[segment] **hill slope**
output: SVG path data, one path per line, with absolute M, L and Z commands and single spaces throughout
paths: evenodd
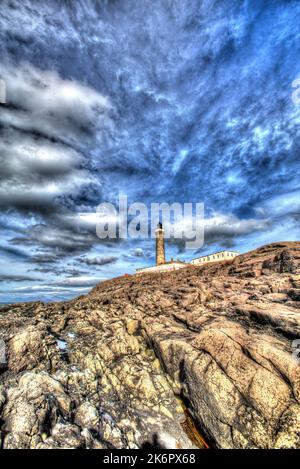
M 292 355 L 292 341 L 300 337 L 300 243 L 284 242 L 266 246 L 236 258 L 231 262 L 182 269 L 176 272 L 119 278 L 99 284 L 90 294 L 70 302 L 51 304 L 34 303 L 5 306 L 0 309 L 0 336 L 6 343 L 7 365 L 2 365 L 0 377 L 0 403 L 1 443 L 4 448 L 52 448 L 56 447 L 135 448 L 150 445 L 191 448 L 204 446 L 199 431 L 210 445 L 222 448 L 241 448 L 300 447 L 300 364 Z M 189 418 L 185 404 L 194 420 Z

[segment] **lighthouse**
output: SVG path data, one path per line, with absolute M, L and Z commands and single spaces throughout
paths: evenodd
M 179 260 L 175 260 L 171 259 L 171 261 L 166 262 L 165 257 L 165 251 L 164 240 L 165 232 L 162 226 L 162 223 L 158 223 L 157 227 L 155 231 L 156 245 L 156 265 L 154 266 L 147 267 L 136 269 L 136 274 L 141 275 L 145 273 L 159 273 L 181 269 L 187 267 L 189 264 Z
M 156 238 L 156 266 L 160 265 L 165 264 L 165 256 L 164 237 L 164 231 L 162 227 L 162 223 L 158 223 L 157 228 L 155 232 Z

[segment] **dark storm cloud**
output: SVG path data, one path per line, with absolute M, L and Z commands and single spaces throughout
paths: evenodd
M 73 230 L 54 227 L 43 225 L 35 225 L 29 230 L 27 235 L 18 237 L 12 238 L 10 243 L 30 246 L 34 246 L 38 245 L 52 250 L 55 255 L 44 254 L 33 257 L 33 259 L 38 260 L 39 258 L 39 262 L 52 262 L 57 257 L 67 255 L 86 250 L 89 250 L 96 241 L 96 236 L 88 233 L 77 233 Z

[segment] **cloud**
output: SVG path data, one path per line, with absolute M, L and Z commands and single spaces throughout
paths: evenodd
M 59 265 L 49 265 L 51 266 L 41 267 L 36 267 L 33 269 L 28 269 L 28 271 L 41 272 L 39 273 L 53 274 L 57 276 L 60 276 L 66 274 L 70 276 L 79 276 L 90 273 L 88 271 L 75 269 L 73 268 L 65 268 Z
M 27 259 L 29 256 L 29 254 L 24 251 L 13 246 L 0 246 L 0 252 L 1 252 L 8 255 L 13 258 Z
M 0 132 L 1 139 L 0 146 L 0 168 L 2 176 L 0 183 L 0 209 L 12 208 L 33 213 L 39 213 L 45 216 L 63 210 L 63 205 L 58 201 L 58 197 L 71 195 L 76 198 L 83 186 L 93 182 L 91 175 L 85 170 L 80 167 L 81 156 L 78 152 L 60 143 L 50 142 L 43 138 L 36 139 L 31 135 L 24 135 L 14 129 L 1 127 Z
M 295 190 L 290 192 L 276 195 L 264 201 L 257 207 L 255 209 L 258 214 L 262 216 L 269 216 L 273 218 L 277 217 L 294 216 L 300 214 L 300 190 Z
M 41 246 L 52 250 L 50 254 L 46 253 L 42 254 L 38 254 L 32 257 L 30 261 L 41 262 L 52 262 L 59 257 L 82 251 L 89 250 L 96 241 L 96 236 L 89 233 L 81 233 L 71 229 L 56 227 L 41 224 L 39 225 L 35 225 L 23 236 L 16 237 L 11 239 L 11 243 L 19 245 L 20 244 L 24 246 Z
M 80 138 L 80 129 L 85 125 L 90 128 L 90 120 L 94 119 L 100 127 L 107 107 L 105 98 L 94 91 L 76 83 L 60 79 L 56 73 L 42 71 L 28 65 L 17 67 L 0 65 L 0 74 L 6 81 L 11 101 L 1 109 L 0 122 L 1 143 L 0 148 L 0 209 L 13 208 L 41 213 L 45 216 L 49 211 L 59 211 L 64 204 L 59 204 L 57 198 L 63 195 L 76 197 L 85 186 L 97 182 L 84 167 L 84 157 L 80 151 L 73 148 L 74 142 L 83 142 Z M 95 143 L 95 136 L 90 139 Z M 102 119 L 96 114 L 100 112 Z
M 39 253 L 28 257 L 27 261 L 31 263 L 42 264 L 48 264 L 55 263 L 60 260 L 60 256 L 54 254 L 44 253 Z M 11 241 L 17 244 L 22 244 L 24 241 L 25 246 L 28 242 L 28 238 L 15 238 L 15 239 Z M 29 242 L 32 242 L 31 238 Z
M 55 285 L 60 286 L 65 286 L 74 288 L 81 287 L 89 287 L 97 285 L 97 284 L 106 279 L 104 277 L 100 277 L 96 278 L 91 276 L 82 276 L 80 277 L 75 277 L 67 278 L 55 283 Z
M 217 244 L 227 247 L 233 246 L 238 240 L 252 234 L 257 234 L 271 228 L 272 224 L 271 218 L 242 219 L 232 214 L 214 213 L 211 217 L 207 216 L 200 220 L 200 224 L 203 235 L 203 245 Z M 176 229 L 175 233 L 182 234 L 182 237 L 172 237 L 167 240 L 167 243 L 171 245 L 177 245 L 180 251 L 181 252 L 185 251 L 186 243 L 194 232 L 191 229 L 193 218 L 186 216 L 181 220 L 174 224 Z M 201 240 L 201 235 L 197 235 L 200 242 Z M 172 228 L 172 223 L 167 225 Z
M 147 250 L 146 250 L 142 248 L 137 248 L 130 250 L 130 255 L 137 258 L 143 258 L 147 259 L 151 257 L 152 255 L 152 253 Z
M 150 240 L 150 248 L 148 244 L 148 246 L 143 248 L 141 247 L 134 248 L 129 250 L 126 254 L 123 254 L 122 258 L 129 262 L 133 265 L 138 262 L 143 261 L 147 261 L 153 257 L 154 256 L 154 252 L 155 240 Z
M 131 251 L 131 254 L 136 257 L 145 257 L 145 254 L 143 249 L 141 248 L 136 248 L 136 249 Z
M 17 66 L 2 63 L 0 67 L 0 76 L 7 84 L 7 105 L 1 107 L 0 120 L 0 208 L 3 212 L 15 210 L 20 213 L 36 216 L 35 223 L 24 229 L 22 234 L 11 238 L 10 243 L 29 246 L 46 247 L 53 251 L 68 253 L 88 250 L 97 238 L 86 231 L 89 227 L 79 226 L 69 216 L 85 201 L 89 207 L 91 194 L 100 192 L 100 181 L 88 169 L 88 161 L 84 152 L 88 141 L 90 149 L 101 142 L 102 135 L 112 126 L 110 118 L 111 106 L 108 99 L 93 89 L 74 80 L 62 79 L 55 71 L 44 71 L 24 62 Z M 36 256 L 35 262 L 43 261 L 42 256 Z
M 115 263 L 118 259 L 118 257 L 114 256 L 103 256 L 105 257 L 85 258 L 87 257 L 82 258 L 78 258 L 79 262 L 85 263 L 87 265 L 91 266 L 96 265 L 100 266 Z
M 240 219 L 233 215 L 216 214 L 212 217 L 204 220 L 204 237 L 205 243 L 209 244 L 217 242 L 227 245 L 230 245 L 239 237 L 266 230 L 270 227 L 271 223 L 270 219 Z
M 68 145 L 81 148 L 86 141 L 92 139 L 100 143 L 102 132 L 111 125 L 109 114 L 111 107 L 110 100 L 95 90 L 75 80 L 62 79 L 56 71 L 50 70 L 42 70 L 28 63 L 23 63 L 17 67 L 7 64 L 0 65 L 0 77 L 6 82 L 7 106 L 2 108 L 1 117 L 1 124 L 35 136 L 43 137 L 49 141 L 63 142 Z
M 38 280 L 38 279 L 23 275 L 4 274 L 0 274 L 0 281 L 7 282 L 33 282 Z

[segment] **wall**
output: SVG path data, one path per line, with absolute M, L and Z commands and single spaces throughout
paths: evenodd
M 216 262 L 224 260 L 232 259 L 238 255 L 238 253 L 231 251 L 223 251 L 221 252 L 215 253 L 210 255 L 194 259 L 191 262 L 191 264 L 196 265 L 200 265 L 206 263 Z
M 155 273 L 160 272 L 177 270 L 183 268 L 187 267 L 189 264 L 178 263 L 174 262 L 175 263 L 169 263 L 163 264 L 156 266 L 146 268 L 137 270 L 136 273 L 137 274 L 148 273 Z

